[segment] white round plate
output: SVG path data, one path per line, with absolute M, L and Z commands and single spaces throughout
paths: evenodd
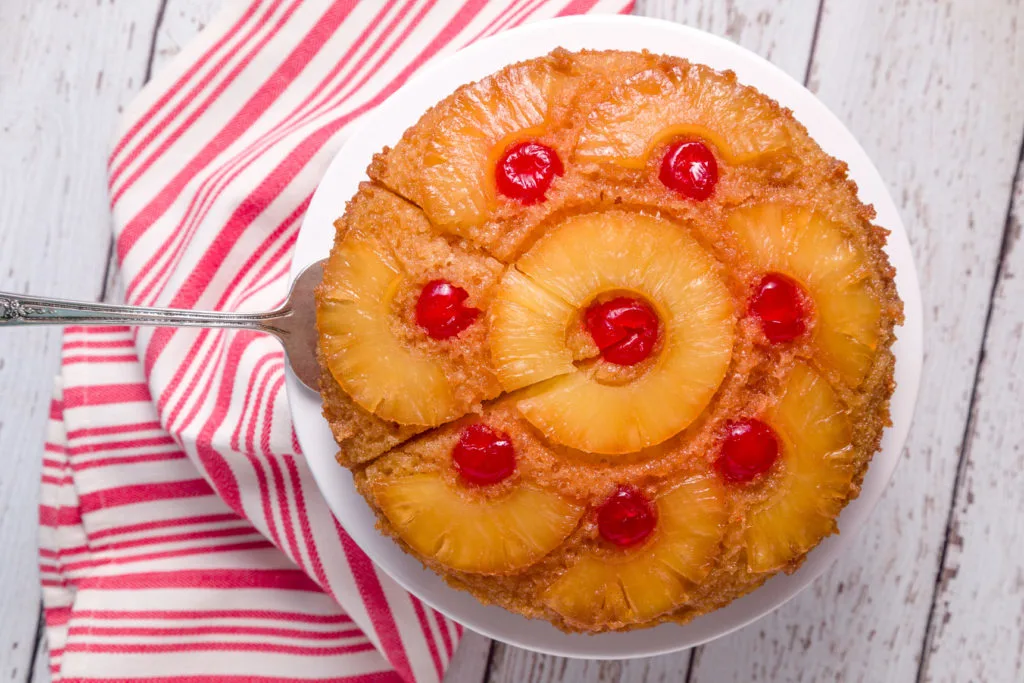
M 842 534 L 825 539 L 794 574 L 774 577 L 761 588 L 719 610 L 684 625 L 666 624 L 649 629 L 592 636 L 562 633 L 546 622 L 527 619 L 494 606 L 484 606 L 466 593 L 455 590 L 376 531 L 373 513 L 353 487 L 350 473 L 335 463 L 336 444 L 321 414 L 320 399 L 289 374 L 287 384 L 294 423 L 303 450 L 326 501 L 359 546 L 396 581 L 430 605 L 477 632 L 520 647 L 561 656 L 607 659 L 649 656 L 692 647 L 738 629 L 785 603 L 824 571 L 848 543 L 879 500 L 897 464 L 911 423 L 922 363 L 922 319 L 920 293 L 914 263 L 904 227 L 880 175 L 854 137 L 834 115 L 803 86 L 764 59 L 724 39 L 674 23 L 637 17 L 581 16 L 534 23 L 485 39 L 428 66 L 373 112 L 343 146 L 328 169 L 310 205 L 297 242 L 291 276 L 328 254 L 334 237 L 333 221 L 342 214 L 347 200 L 354 195 L 373 154 L 386 145 L 393 145 L 424 111 L 463 84 L 477 80 L 513 62 L 543 55 L 556 48 L 642 50 L 679 56 L 723 70 L 732 69 L 743 83 L 752 85 L 790 109 L 827 153 L 846 161 L 864 202 L 875 205 L 878 224 L 892 231 L 886 250 L 895 268 L 898 291 L 905 304 L 906 320 L 895 343 L 897 388 L 891 403 L 893 426 L 885 431 L 881 449 L 870 465 L 859 497 L 846 506 L 838 521 Z

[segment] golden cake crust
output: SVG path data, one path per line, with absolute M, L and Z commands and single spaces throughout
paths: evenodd
M 793 572 L 822 537 L 835 531 L 834 517 L 855 496 L 889 419 L 894 363 L 891 347 L 903 313 L 884 248 L 887 231 L 872 224 L 874 210 L 860 202 L 845 165 L 823 152 L 789 111 L 734 77 L 677 58 L 641 53 L 556 51 L 550 55 L 507 67 L 484 80 L 464 86 L 427 112 L 395 146 L 376 155 L 364 183 L 337 224 L 337 238 L 318 299 L 324 413 L 340 446 L 338 462 L 353 470 L 357 487 L 377 513 L 381 530 L 451 584 L 482 600 L 571 631 L 629 630 L 669 621 L 684 622 L 722 606 L 758 587 L 777 571 Z M 729 369 L 697 417 L 669 438 L 628 453 L 589 452 L 559 442 L 523 412 L 525 404 L 544 384 L 504 392 L 494 350 L 496 297 L 503 297 L 511 273 L 575 219 L 595 215 L 614 224 L 674 225 L 708 254 L 731 302 Z M 392 484 L 410 480 L 440 482 L 458 506 L 499 504 L 524 487 L 551 497 L 550 515 L 562 515 L 565 533 L 545 540 L 545 551 L 508 571 L 454 570 L 446 552 L 416 550 L 407 536 L 416 511 L 388 509 Z M 376 311 L 350 283 L 353 244 L 373 246 L 385 274 L 395 273 L 379 330 L 395 340 L 398 358 L 446 385 L 446 411 L 413 425 L 379 415 L 389 409 L 330 360 L 353 344 L 362 318 L 342 330 L 331 318 L 339 309 Z M 621 486 L 636 487 L 653 501 L 668 501 L 687 485 L 708 504 L 705 537 L 654 535 L 637 549 L 621 552 L 600 539 L 593 509 Z M 558 588 L 560 579 L 592 562 L 627 571 L 656 571 L 647 563 L 672 542 L 690 550 L 694 562 L 671 567 L 663 579 L 667 597 L 631 599 L 628 577 L 618 579 L 627 601 L 617 605 L 606 589 L 606 604 L 582 615 L 577 597 Z M 766 271 L 781 271 L 800 281 L 815 298 L 815 316 L 808 333 L 787 344 L 767 344 L 758 322 L 745 311 L 751 290 Z M 751 484 L 721 482 L 714 469 L 725 425 L 738 416 L 758 416 L 778 430 L 784 447 L 781 463 Z M 524 205 L 495 192 L 492 166 L 502 149 L 523 138 L 539 141 L 555 150 L 566 167 L 539 203 Z M 489 487 L 466 486 L 451 465 L 451 453 L 465 426 L 481 422 L 510 436 L 517 465 L 511 477 Z M 680 137 L 705 140 L 715 150 L 720 176 L 714 195 L 700 203 L 679 195 L 658 181 L 658 168 L 666 146 Z M 437 278 L 460 284 L 482 316 L 451 339 L 433 340 L 415 324 L 414 303 L 424 284 Z M 829 498 L 810 503 L 823 517 L 775 544 L 758 529 L 773 529 L 784 506 L 799 506 L 806 477 L 821 477 Z M 602 366 L 602 383 L 627 383 L 654 370 L 643 364 L 629 370 Z M 855 329 L 845 310 L 863 310 L 870 329 Z M 601 569 L 572 580 L 604 587 Z M 803 414 L 815 416 L 820 433 L 800 427 Z M 830 248 L 820 267 L 806 256 Z M 775 231 L 763 239 L 756 226 L 768 222 Z M 517 526 L 526 543 L 533 542 L 530 528 Z M 469 128 L 476 138 L 455 146 Z M 658 508 L 665 526 L 672 522 L 666 508 Z

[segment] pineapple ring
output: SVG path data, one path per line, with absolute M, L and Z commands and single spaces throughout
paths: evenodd
M 504 275 L 490 309 L 491 332 L 490 341 L 492 357 L 499 380 L 506 391 L 514 391 L 554 377 L 575 372 L 574 357 L 566 341 L 566 329 L 576 309 L 557 296 L 544 289 L 513 267 Z
M 789 374 L 782 398 L 769 412 L 766 420 L 782 441 L 781 473 L 774 477 L 775 485 L 769 498 L 753 507 L 748 516 L 745 537 L 749 568 L 755 572 L 772 572 L 782 569 L 811 549 L 824 537 L 836 530 L 835 518 L 857 489 L 853 483 L 857 454 L 851 440 L 851 428 L 846 411 L 824 378 L 806 364 L 798 363 Z
M 534 564 L 562 543 L 576 527 L 583 513 L 584 508 L 555 494 L 526 485 L 518 486 L 507 495 L 493 500 L 471 500 L 459 493 L 436 474 L 416 474 L 384 482 L 373 488 L 377 503 L 400 537 L 418 553 L 454 570 L 483 574 L 509 573 Z
M 707 68 L 692 65 L 673 67 L 669 70 L 651 69 L 635 74 L 615 89 L 607 101 L 596 105 L 587 117 L 576 148 L 576 158 L 583 161 L 608 161 L 627 168 L 644 168 L 652 150 L 667 139 L 683 136 L 699 137 L 711 142 L 726 161 L 736 165 L 750 163 L 783 150 L 791 145 L 790 133 L 780 120 L 777 109 L 755 91 L 741 87 L 738 94 L 734 77 L 710 77 Z
M 402 280 L 400 269 L 376 242 L 349 240 L 333 250 L 325 272 L 324 288 L 317 309 L 317 323 L 320 334 L 321 351 L 330 372 L 356 404 L 381 418 L 407 425 L 438 426 L 458 416 L 456 401 L 442 367 L 435 361 L 414 355 L 396 339 L 389 327 L 388 318 L 393 298 Z M 409 377 L 417 377 L 417 382 L 410 386 Z
M 688 479 L 656 499 L 658 523 L 654 533 L 644 545 L 634 550 L 586 555 L 547 588 L 542 598 L 545 604 L 570 622 L 583 628 L 608 625 L 615 628 L 648 621 L 677 608 L 688 600 L 691 589 L 709 574 L 720 552 L 722 539 L 728 522 L 728 511 L 725 493 L 715 477 L 705 475 Z
M 817 323 L 814 332 L 814 341 L 827 363 L 838 371 L 845 382 L 853 387 L 859 386 L 873 363 L 880 337 L 881 305 L 870 289 L 872 272 L 856 245 L 843 234 L 839 227 L 817 213 L 804 208 L 768 204 L 735 210 L 727 221 L 755 265 L 763 271 L 782 272 L 798 281 L 814 300 Z
M 491 308 L 491 351 L 498 378 L 507 391 L 531 386 L 517 406 L 524 417 L 554 442 L 588 452 L 610 455 L 632 453 L 662 442 L 679 432 L 700 415 L 724 378 L 732 356 L 735 320 L 731 294 L 717 272 L 715 260 L 684 230 L 667 220 L 623 211 L 612 211 L 572 217 L 543 238 L 503 278 Z M 601 293 L 617 290 L 635 291 L 653 304 L 662 322 L 660 347 L 648 369 L 625 385 L 603 384 L 599 377 L 602 360 L 587 368 L 576 368 L 566 335 L 576 313 Z
M 432 223 L 451 232 L 472 238 L 472 229 L 486 221 L 497 204 L 494 176 L 494 163 L 508 145 L 525 137 L 538 137 L 548 130 L 550 112 L 565 77 L 550 61 L 537 60 L 509 67 L 474 85 L 462 88 L 424 117 L 431 135 L 406 135 L 390 154 L 387 163 L 370 168 L 371 176 L 421 207 Z

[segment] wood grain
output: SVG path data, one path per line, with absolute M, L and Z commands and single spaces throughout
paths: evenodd
M 29 291 L 59 296 L 94 298 L 100 294 L 109 241 L 109 214 L 104 177 L 106 153 L 119 108 L 141 84 L 158 0 L 122 0 L 98 3 L 17 0 L 0 3 L 0 150 L 0 290 Z M 32 659 L 39 602 L 37 567 L 37 504 L 41 445 L 59 349 L 59 329 L 4 330 L 0 351 L 0 448 L 5 463 L 0 475 L 0 548 L 4 548 L 0 613 L 0 679 L 23 681 Z
M 728 38 L 770 60 L 798 80 L 803 81 L 809 60 L 819 4 L 817 0 L 799 0 L 782 5 L 772 0 L 734 0 L 702 2 L 677 2 L 673 0 L 637 0 L 634 13 L 684 23 Z M 494 649 L 488 681 L 492 683 L 595 681 L 620 683 L 651 680 L 682 681 L 687 677 L 691 655 L 689 651 L 647 659 L 617 662 L 584 662 L 538 654 L 498 642 Z
M 1023 66 L 1011 48 L 1020 38 L 1022 4 L 871 0 L 855 3 L 827 0 L 810 78 L 811 87 L 851 128 L 888 181 L 909 231 L 921 279 L 925 304 L 925 370 L 916 418 L 904 459 L 887 494 L 852 547 L 824 577 L 782 609 L 742 631 L 705 647 L 696 660 L 693 681 L 789 680 L 913 681 L 917 674 L 978 361 L 985 317 L 999 253 L 1012 177 L 1024 123 L 1024 90 L 1017 86 Z M 998 545 L 976 538 L 979 562 L 1003 562 Z M 962 632 L 985 633 L 987 626 L 963 620 Z M 964 655 L 955 646 L 944 655 L 952 660 Z M 977 610 L 998 609 L 991 600 Z
M 944 564 L 939 577 L 921 681 L 1019 681 L 1024 673 L 1024 525 L 1024 316 L 1021 304 L 1024 299 L 1024 243 L 1020 242 L 1024 223 L 1024 149 L 1023 145 L 1017 184 L 1005 233 L 1000 271 L 990 317 L 967 444 L 949 528 Z

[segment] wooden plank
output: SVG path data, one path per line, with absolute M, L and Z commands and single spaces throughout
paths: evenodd
M 677 0 L 636 0 L 634 14 L 669 20 L 695 27 L 727 38 L 766 58 L 800 81 L 804 82 L 814 34 L 820 0 L 791 0 L 783 4 L 775 0 L 692 0 L 684 2 Z
M 120 0 L 98 3 L 17 0 L 0 3 L 0 81 L 3 90 L 0 124 L 0 289 L 90 298 L 100 294 L 109 241 L 109 218 L 105 182 L 106 153 L 119 108 L 138 88 L 143 77 L 159 0 Z M 59 348 L 59 329 L 4 330 L 0 350 L 0 446 L 5 464 L 0 473 L 0 543 L 6 558 L 0 566 L 0 679 L 23 681 L 32 659 L 39 598 L 37 567 L 37 503 L 41 444 Z
M 781 5 L 773 0 L 705 0 L 681 3 L 674 0 L 638 0 L 634 13 L 684 23 L 728 38 L 765 57 L 801 81 L 805 75 L 812 45 L 819 5 L 817 0 L 797 0 Z M 488 681 L 494 683 L 577 681 L 596 681 L 622 683 L 629 681 L 681 681 L 686 678 L 689 666 L 690 651 L 647 659 L 616 662 L 584 662 L 537 654 L 499 643 L 494 650 Z
M 587 681 L 598 681 L 602 683 L 680 683 L 685 680 L 689 664 L 689 651 L 656 657 L 632 660 L 606 661 L 571 659 L 538 655 L 498 643 L 488 680 L 492 683 L 573 683 Z
M 912 681 L 917 674 L 976 371 L 1024 117 L 1024 91 L 1019 86 L 1022 69 L 1019 27 L 1024 25 L 1024 7 L 1019 3 L 971 3 L 925 0 L 867 0 L 856 3 L 826 0 L 810 81 L 813 90 L 850 126 L 888 180 L 909 230 L 922 283 L 927 331 L 923 383 L 907 453 L 883 501 L 848 553 L 820 581 L 774 614 L 737 633 L 707 646 L 696 658 L 693 681 L 803 680 Z M 964 612 L 956 629 L 936 642 L 947 645 L 941 662 L 930 669 L 945 680 L 1011 680 L 947 674 L 949 663 L 966 655 L 955 639 L 962 633 L 974 647 L 983 645 L 988 625 L 970 622 Z M 1005 562 L 1004 581 L 1014 571 L 994 537 L 972 537 L 973 561 L 980 567 Z M 974 615 L 1010 609 L 993 590 L 973 596 L 969 587 L 957 600 L 973 599 Z M 1002 488 L 991 485 L 976 478 L 975 501 L 987 497 L 994 506 Z M 1019 386 L 1012 409 L 1020 422 Z M 996 518 L 975 521 L 975 534 Z M 993 366 L 997 378 L 1007 373 L 1007 366 Z M 1011 467 L 1013 455 L 1004 451 L 1005 466 Z M 999 531 L 1010 540 L 1013 526 Z M 975 583 L 991 578 L 977 573 Z
M 988 328 L 965 455 L 950 523 L 946 555 L 941 569 L 926 647 L 922 681 L 1018 681 L 1024 679 L 1024 551 L 1019 540 L 1024 537 L 1024 423 L 1021 418 L 1024 393 L 1024 244 L 1020 241 L 1024 224 L 1024 150 L 1022 146 L 1018 178 L 1004 237 L 1001 267 Z M 1024 45 L 1018 43 L 1016 51 L 1024 53 Z
M 485 677 L 492 645 L 492 641 L 484 636 L 467 629 L 464 634 L 449 665 L 444 678 L 445 683 L 481 683 Z

